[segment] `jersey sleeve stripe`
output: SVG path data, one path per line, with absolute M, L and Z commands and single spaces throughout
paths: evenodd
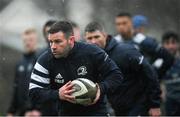
M 33 73 L 40 76 L 45 78 L 49 78 L 49 75 L 48 74 L 44 74 L 44 73 L 37 71 L 39 70 L 33 69 Z
M 31 83 L 33 83 L 42 87 L 45 88 L 49 86 L 49 84 L 42 83 L 35 80 L 31 79 Z
M 30 83 L 29 87 L 29 91 L 30 90 L 34 88 L 44 88 L 40 86 L 33 83 Z
M 44 73 L 45 74 L 49 74 L 49 71 L 37 62 L 34 67 L 34 68 L 40 72 Z
M 49 78 L 45 78 L 33 73 L 31 75 L 31 79 L 32 79 L 39 82 L 46 84 L 49 84 L 50 82 Z
M 142 57 L 140 57 L 139 65 L 140 64 L 142 64 L 144 57 L 143 55 Z

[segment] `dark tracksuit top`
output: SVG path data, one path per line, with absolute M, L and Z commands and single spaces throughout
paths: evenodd
M 168 71 L 164 77 L 163 79 L 165 84 L 166 92 L 166 98 L 165 102 L 166 100 L 165 107 L 166 115 L 169 116 L 176 116 L 180 115 L 180 57 L 177 56 L 175 61 L 173 65 Z
M 172 55 L 164 48 L 159 44 L 157 43 L 156 39 L 148 36 L 143 35 L 143 34 L 139 33 L 135 35 L 133 39 L 133 42 L 139 46 L 140 50 L 146 57 L 147 58 L 149 59 L 149 62 L 153 64 L 153 61 L 154 63 L 156 59 L 162 59 L 162 65 L 159 67 L 158 67 L 155 65 L 153 65 L 157 71 L 159 79 L 163 79 L 161 78 L 165 75 L 166 71 L 170 69 L 170 68 L 173 64 L 175 59 L 174 59 L 173 55 Z M 139 42 L 135 40 L 138 39 L 136 40 L 140 39 L 141 40 L 142 38 L 142 41 Z M 144 36 L 144 40 L 143 37 L 143 36 Z
M 104 102 L 104 94 L 109 94 L 114 92 L 119 85 L 121 85 L 122 80 L 122 76 L 120 70 L 116 65 L 108 56 L 103 50 L 95 46 L 78 42 L 76 42 L 75 45 L 66 58 L 61 58 L 57 59 L 53 57 L 51 52 L 47 51 L 40 56 L 35 66 L 31 76 L 31 81 L 29 89 L 30 89 L 30 97 L 34 103 L 43 103 L 49 100 L 56 100 L 59 105 L 60 115 L 106 115 L 106 102 Z M 72 103 L 65 101 L 59 99 L 58 90 L 61 87 L 66 83 L 71 80 L 71 81 L 78 78 L 86 78 L 98 83 L 100 87 L 101 94 L 101 98 L 96 104 L 89 106 L 84 106 Z
M 24 55 L 21 60 L 17 63 L 16 68 L 15 75 L 14 86 L 14 90 L 12 98 L 11 104 L 8 110 L 8 113 L 12 113 L 14 114 L 21 115 L 26 108 L 31 105 L 29 101 L 28 94 L 29 85 L 31 73 L 34 65 L 37 59 L 37 54 L 35 53 L 32 53 L 28 54 L 24 54 Z
M 166 92 L 167 99 L 168 98 L 172 98 L 170 99 L 177 100 L 180 104 L 180 57 L 177 57 L 173 65 L 167 72 L 163 79 L 165 83 L 166 89 L 167 94 Z
M 129 43 L 135 45 L 146 58 L 154 67 L 157 71 L 158 75 L 158 78 L 161 79 L 165 74 L 168 69 L 173 65 L 174 61 L 174 57 L 164 48 L 157 43 L 156 39 L 145 35 L 141 33 L 138 33 L 134 35 L 135 36 L 131 38 L 133 39 L 123 39 L 121 36 L 121 42 Z M 162 60 L 162 64 L 158 67 L 155 65 L 152 64 L 157 60 L 157 59 L 161 59 Z
M 105 50 L 109 56 L 117 65 L 121 70 L 123 74 L 124 78 L 124 80 L 121 86 L 116 90 L 114 94 L 110 95 L 108 95 L 109 100 L 115 110 L 116 114 L 117 113 L 121 111 L 127 111 L 127 113 L 134 107 L 139 104 L 144 106 L 147 108 L 153 108 L 160 107 L 160 90 L 156 72 L 155 72 L 151 66 L 143 56 L 144 55 L 140 54 L 135 47 L 129 44 L 122 43 L 118 43 L 116 40 L 109 36 L 107 40 L 107 44 L 106 45 Z

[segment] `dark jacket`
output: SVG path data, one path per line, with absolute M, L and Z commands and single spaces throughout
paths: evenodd
M 30 91 L 30 97 L 34 103 L 43 103 L 49 100 L 54 100 L 58 101 L 59 106 L 61 115 L 97 115 L 99 112 L 99 115 L 106 115 L 106 103 L 104 100 L 104 94 L 109 94 L 114 92 L 119 85 L 121 85 L 122 77 L 121 73 L 119 69 L 116 65 L 108 56 L 103 50 L 95 46 L 78 42 L 77 42 L 66 58 L 61 58 L 57 59 L 53 57 L 51 52 L 47 51 L 40 56 L 40 57 L 35 65 L 33 72 L 31 76 Z M 101 93 L 101 97 L 99 101 L 95 104 L 90 106 L 85 107 L 81 105 L 75 104 L 70 103 L 59 99 L 58 90 L 61 87 L 66 83 L 71 80 L 71 81 L 80 77 L 82 78 L 86 78 L 99 83 Z M 80 68 L 84 68 L 83 70 Z
M 166 91 L 167 93 L 166 94 L 167 98 L 170 98 L 179 102 L 180 102 L 180 58 L 176 58 L 176 60 L 173 65 L 167 72 L 163 79 L 165 81 Z
M 109 36 L 107 40 L 107 44 L 106 45 L 105 50 L 111 59 L 115 61 L 115 62 L 121 70 L 123 74 L 124 78 L 124 80 L 121 86 L 117 89 L 113 95 L 108 95 L 108 97 L 113 108 L 118 111 L 119 109 L 124 110 L 122 109 L 127 110 L 138 104 L 143 104 L 147 105 L 147 108 L 158 107 L 160 106 L 160 90 L 156 72 L 155 72 L 151 66 L 143 56 L 135 47 L 129 44 L 122 43 L 118 43 L 116 40 Z
M 28 93 L 30 78 L 31 73 L 37 58 L 37 54 L 35 53 L 31 53 L 29 54 L 24 54 L 24 55 L 21 60 L 17 63 L 16 68 L 15 75 L 14 86 L 14 90 L 11 103 L 9 109 L 8 108 L 8 113 L 19 114 L 23 113 L 24 109 L 31 105 L 30 101 L 29 103 Z
M 138 34 L 136 34 L 133 39 L 133 43 L 138 46 L 140 50 L 143 54 L 149 61 L 152 65 L 154 63 L 156 59 L 162 59 L 163 61 L 162 65 L 159 67 L 154 66 L 157 71 L 159 79 L 161 79 L 165 74 L 168 69 L 173 65 L 174 61 L 174 57 L 164 48 L 159 44 L 158 43 L 155 38 L 154 38 L 147 36 L 143 35 L 140 33 Z M 140 35 L 144 36 L 144 38 L 141 42 L 135 41 L 141 38 L 141 36 L 138 36 Z
M 128 43 L 134 45 L 146 58 L 149 62 L 149 63 L 153 65 L 153 66 L 156 70 L 158 74 L 158 78 L 161 79 L 165 74 L 168 69 L 173 65 L 174 61 L 174 57 L 164 48 L 159 44 L 158 43 L 155 38 L 150 37 L 145 35 L 141 33 L 136 33 L 138 34 L 134 34 L 134 36 L 130 39 L 125 39 L 123 38 L 119 35 L 115 37 L 117 41 L 118 39 L 120 43 L 121 42 Z M 154 63 L 157 59 L 161 59 L 162 60 L 162 64 L 159 66 L 154 65 Z

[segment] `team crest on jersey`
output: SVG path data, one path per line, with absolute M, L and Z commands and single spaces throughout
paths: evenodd
M 56 76 L 54 81 L 57 83 L 61 83 L 60 84 L 64 83 L 64 79 L 60 73 L 59 72 Z
M 86 75 L 87 73 L 87 68 L 84 66 L 82 66 L 77 69 L 77 74 L 80 75 Z

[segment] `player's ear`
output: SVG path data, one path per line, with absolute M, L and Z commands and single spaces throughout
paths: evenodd
M 107 34 L 104 32 L 102 32 L 103 36 L 106 38 L 107 38 Z
M 69 37 L 69 41 L 71 44 L 74 43 L 75 39 L 75 36 L 74 35 Z

